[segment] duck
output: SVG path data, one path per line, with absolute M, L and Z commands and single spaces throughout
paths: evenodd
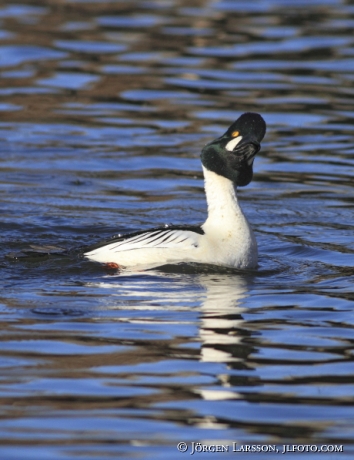
M 201 153 L 201 157 L 207 206 L 207 220 L 201 225 L 169 225 L 117 236 L 89 247 L 84 253 L 85 258 L 103 264 L 108 268 L 121 270 L 128 269 L 144 270 L 172 264 L 191 263 L 214 265 L 239 269 L 255 269 L 258 263 L 258 252 L 256 239 L 252 229 L 239 203 L 236 189 L 249 185 L 253 176 L 253 165 L 256 154 L 260 151 L 261 143 L 266 131 L 266 124 L 260 113 L 246 112 L 241 115 L 227 130 L 224 134 L 203 147 Z

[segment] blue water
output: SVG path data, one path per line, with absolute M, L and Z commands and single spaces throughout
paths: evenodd
M 281 458 L 293 457 L 296 453 L 281 454 L 284 444 L 327 446 L 322 453 L 303 452 L 300 458 L 349 459 L 354 455 L 354 351 L 354 260 L 353 225 L 354 117 L 354 5 L 352 1 L 206 0 L 189 4 L 183 0 L 106 2 L 80 0 L 59 3 L 24 0 L 17 4 L 0 4 L 0 169 L 1 254 L 0 435 L 0 459 L 21 459 L 190 458 L 194 443 L 229 446 L 229 452 L 195 452 L 195 458 L 259 458 L 266 453 L 234 453 L 231 444 L 277 446 Z M 244 272 L 210 267 L 168 267 L 147 272 L 113 273 L 79 257 L 79 248 L 112 235 L 167 224 L 200 224 L 207 216 L 199 154 L 204 144 L 222 133 L 244 111 L 259 111 L 267 122 L 268 131 L 255 161 L 253 182 L 238 193 L 244 210 L 256 233 L 260 256 L 258 270 Z M 187 442 L 187 453 L 177 451 L 177 442 Z

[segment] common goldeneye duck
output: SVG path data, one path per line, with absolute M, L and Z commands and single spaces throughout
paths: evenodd
M 260 143 L 266 133 L 266 125 L 262 117 L 256 113 L 243 113 L 222 136 L 211 142 L 202 149 L 201 158 L 205 182 L 205 190 L 208 207 L 208 218 L 202 226 L 188 226 L 174 225 L 146 230 L 119 236 L 89 248 L 84 256 L 91 260 L 105 264 L 108 268 L 132 268 L 147 269 L 167 264 L 188 263 L 202 263 L 244 269 L 256 267 L 258 258 L 256 238 L 238 202 L 237 193 L 237 186 L 247 186 L 252 179 L 254 158 L 260 149 Z

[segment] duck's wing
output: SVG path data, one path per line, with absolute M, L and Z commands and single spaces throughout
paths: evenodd
M 93 256 L 102 250 L 108 250 L 112 253 L 142 249 L 155 248 L 181 248 L 185 249 L 198 247 L 200 236 L 204 234 L 203 229 L 199 226 L 170 226 L 163 228 L 159 228 L 143 231 L 133 233 L 115 237 L 85 249 L 85 256 Z

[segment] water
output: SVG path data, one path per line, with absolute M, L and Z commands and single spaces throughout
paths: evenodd
M 199 458 L 236 458 L 246 454 L 232 452 L 232 444 L 277 445 L 281 453 L 283 444 L 344 446 L 342 454 L 321 453 L 321 459 L 352 458 L 354 447 L 353 284 L 354 280 L 353 199 L 354 5 L 352 1 L 225 0 L 186 2 L 182 0 L 102 2 L 98 0 L 57 2 L 23 0 L 19 3 L 0 2 L 0 63 L 1 253 L 0 450 L 2 459 L 188 458 L 196 441 L 206 446 L 229 446 L 229 452 L 194 453 Z M 187 267 L 118 275 L 77 257 L 75 250 L 65 257 L 59 251 L 87 245 L 111 235 L 169 223 L 188 224 L 203 223 L 206 211 L 199 154 L 204 144 L 222 133 L 243 111 L 257 111 L 264 116 L 269 129 L 256 160 L 254 182 L 239 192 L 243 207 L 256 232 L 260 255 L 259 268 L 253 272 Z M 176 447 L 179 441 L 188 443 L 188 453 L 179 453 Z M 301 458 L 314 458 L 317 454 L 303 453 Z M 248 458 L 258 458 L 260 453 L 248 453 Z

